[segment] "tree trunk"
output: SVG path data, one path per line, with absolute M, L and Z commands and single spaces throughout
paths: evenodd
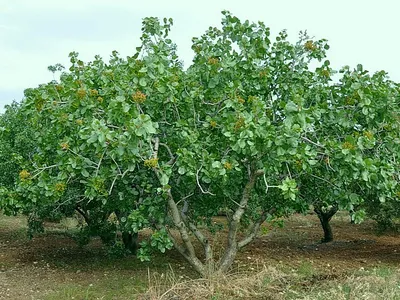
M 325 243 L 333 241 L 333 235 L 332 228 L 329 222 L 331 220 L 327 218 L 326 217 L 323 213 L 323 215 L 319 215 L 319 217 L 323 230 L 324 234 L 324 238 L 321 241 Z
M 338 208 L 337 206 L 333 206 L 333 207 L 326 211 L 325 211 L 320 207 L 315 207 L 314 210 L 318 216 L 324 232 L 324 238 L 320 241 L 324 243 L 325 243 L 333 241 L 333 234 L 332 229 L 330 223 L 329 223 L 333 215 L 337 212 Z
M 229 224 L 229 229 L 227 239 L 227 244 L 225 252 L 219 261 L 219 271 L 223 273 L 227 272 L 233 263 L 239 249 L 239 244 L 237 240 L 237 235 L 239 228 L 241 219 L 247 208 L 248 202 L 251 196 L 251 193 L 255 185 L 256 179 L 264 174 L 264 170 L 256 170 L 250 174 L 250 177 L 248 182 L 244 188 L 241 200 L 238 207 L 234 213 L 231 219 L 228 220 Z
M 189 235 L 188 229 L 185 223 L 182 218 L 185 214 L 181 214 L 175 201 L 170 190 L 167 191 L 168 199 L 168 204 L 171 214 L 174 225 L 179 232 L 180 236 L 182 240 L 183 244 L 181 245 L 176 241 L 172 234 L 168 233 L 175 247 L 181 254 L 193 267 L 196 271 L 204 277 L 208 276 L 207 275 L 207 271 L 204 265 L 197 256 Z
M 138 247 L 138 233 L 124 232 L 122 232 L 122 240 L 126 249 L 130 251 L 132 254 L 136 254 Z
M 124 245 L 125 249 L 129 250 L 132 254 L 136 254 L 138 247 L 139 247 L 138 242 L 138 233 L 133 232 L 129 231 L 124 231 L 125 227 L 121 229 L 122 237 L 122 241 Z M 128 213 L 117 209 L 114 212 L 120 224 L 122 223 L 121 221 L 122 217 L 128 218 Z
M 354 215 L 355 211 L 356 210 L 352 209 L 349 211 L 350 217 L 350 222 L 351 224 L 355 224 L 355 222 Z

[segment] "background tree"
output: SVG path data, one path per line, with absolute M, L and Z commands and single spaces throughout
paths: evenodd
M 396 193 L 398 178 L 396 158 L 398 154 L 398 146 L 394 141 L 398 140 L 399 135 L 398 130 L 398 88 L 393 82 L 389 80 L 384 72 L 379 72 L 371 76 L 360 64 L 353 72 L 347 67 L 340 71 L 341 75 L 339 82 L 331 85 L 326 89 L 311 87 L 310 92 L 318 96 L 315 101 L 322 101 L 318 115 L 319 122 L 315 124 L 314 130 L 304 137 L 317 144 L 319 148 L 319 156 L 315 164 L 313 174 L 305 173 L 302 177 L 301 190 L 300 194 L 312 204 L 321 222 L 324 232 L 323 242 L 328 242 L 332 240 L 333 236 L 329 221 L 339 209 L 353 211 L 358 208 L 353 217 L 356 221 L 361 220 L 366 212 L 361 207 L 368 207 L 370 202 L 384 202 L 388 199 L 397 198 Z
M 26 116 L 21 110 L 21 105 L 15 102 L 5 107 L 5 111 L 0 117 L 0 210 L 7 214 L 15 214 L 23 207 L 13 201 L 13 197 L 19 173 L 25 166 L 29 164 L 36 150 L 33 138 L 33 131 L 29 124 Z

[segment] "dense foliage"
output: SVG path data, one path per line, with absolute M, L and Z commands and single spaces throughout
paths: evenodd
M 0 117 L 0 208 L 7 214 L 14 214 L 25 206 L 24 202 L 15 192 L 16 185 L 18 182 L 18 175 L 21 170 L 29 166 L 35 152 L 35 143 L 33 137 L 33 129 L 28 125 L 28 117 L 21 111 L 21 105 L 14 103 L 5 107 L 5 111 Z
M 127 247 L 134 253 L 137 247 L 137 233 L 144 228 L 152 229 L 152 235 L 142 241 L 138 254 L 141 259 L 148 259 L 153 248 L 163 252 L 174 246 L 203 277 L 214 271 L 226 272 L 232 264 L 237 252 L 254 240 L 263 222 L 298 212 L 306 212 L 312 204 L 319 216 L 325 232 L 325 242 L 332 239 L 329 218 L 339 209 L 358 210 L 355 215 L 357 220 L 363 217 L 362 207 L 394 207 L 398 204 L 399 102 L 399 87 L 382 72 L 370 76 L 360 65 L 354 71 L 344 67 L 337 75 L 326 58 L 327 40 L 313 40 L 302 32 L 296 44 L 289 43 L 285 30 L 272 41 L 269 28 L 262 23 L 243 22 L 225 11 L 221 29 L 211 28 L 201 37 L 193 39 L 194 60 L 185 71 L 176 53 L 176 46 L 168 37 L 173 20 L 148 18 L 143 21 L 141 45 L 133 56 L 123 59 L 114 51 L 108 63 L 97 56 L 93 62 L 83 63 L 76 52 L 70 54 L 71 66 L 67 72 L 59 65 L 49 67 L 52 72 L 61 71 L 60 79 L 25 91 L 25 99 L 16 111 L 24 122 L 2 124 L 2 155 L 13 152 L 21 153 L 25 164 L 11 164 L 13 176 L 4 179 L 1 205 L 4 209 L 10 203 L 30 213 L 39 224 L 48 214 L 70 215 L 76 210 L 87 222 L 86 233 L 100 235 L 105 243 L 114 243 L 119 230 Z M 226 213 L 228 231 L 225 250 L 218 258 L 213 252 L 212 233 L 219 229 L 211 218 L 222 212 Z M 14 129 L 22 132 L 27 128 L 34 134 L 30 157 L 17 150 L 4 133 Z M 203 248 L 203 255 L 196 249 L 192 235 Z M 335 75 L 339 77 L 338 82 L 331 79 Z M 2 117 L 5 121 L 11 109 Z M 313 71 L 310 64 L 318 65 Z

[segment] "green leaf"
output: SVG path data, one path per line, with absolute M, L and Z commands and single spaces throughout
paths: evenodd
M 207 183 L 211 183 L 211 179 L 209 177 L 205 176 L 203 176 L 202 179 L 203 182 Z
M 97 141 L 98 139 L 98 135 L 95 133 L 93 133 L 87 141 L 87 143 L 91 144 Z
M 105 142 L 105 138 L 106 138 L 104 133 L 102 132 L 100 132 L 98 136 L 98 140 L 100 144 L 103 144 Z
M 141 77 L 143 78 L 140 78 L 139 83 L 140 86 L 145 87 L 147 86 L 147 82 L 145 78 Z
M 162 93 L 163 95 L 166 91 L 166 90 L 165 86 L 158 86 L 157 88 L 158 92 Z
M 215 168 L 221 168 L 222 166 L 221 162 L 219 161 L 215 161 L 212 163 L 212 167 Z
M 289 101 L 285 106 L 285 111 L 289 113 L 293 112 L 297 112 L 298 111 L 298 107 L 293 101 Z
M 152 122 L 148 121 L 150 122 L 145 122 L 143 125 L 143 127 L 146 131 L 148 134 L 155 134 L 157 132 L 155 127 L 153 126 Z
M 318 161 L 313 159 L 309 160 L 308 159 L 308 163 L 311 165 L 316 165 Z
M 164 173 L 163 173 L 160 179 L 161 186 L 162 185 L 164 186 L 167 185 L 169 181 L 169 177 Z
M 140 137 L 147 133 L 147 131 L 145 127 L 143 126 L 141 126 L 135 129 L 135 134 Z
M 165 69 L 163 65 L 161 64 L 159 64 L 158 67 L 158 71 L 161 75 L 162 74 L 165 72 Z
M 90 176 L 89 172 L 85 169 L 82 169 L 81 172 L 82 176 L 87 178 L 88 177 Z
M 286 152 L 283 148 L 279 147 L 277 149 L 277 155 L 280 156 L 286 155 L 285 154 Z
M 120 95 L 116 97 L 116 100 L 119 102 L 124 102 L 125 100 L 125 96 L 121 95 Z
M 245 148 L 246 144 L 245 140 L 241 139 L 238 141 L 238 144 L 241 149 Z
M 116 151 L 119 156 L 122 156 L 124 154 L 125 150 L 125 148 L 124 147 L 120 145 L 120 146 L 117 147 Z
M 368 174 L 369 176 L 369 172 L 365 170 L 362 172 L 362 178 L 364 181 L 368 181 L 369 179 Z
M 127 113 L 130 109 L 131 107 L 128 103 L 124 103 L 123 106 L 123 112 Z
M 212 78 L 209 82 L 208 87 L 211 89 L 215 88 L 218 84 L 219 83 L 219 79 L 216 77 L 217 78 Z

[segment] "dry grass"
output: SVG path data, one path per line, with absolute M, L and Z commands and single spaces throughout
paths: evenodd
M 148 276 L 148 290 L 137 298 L 140 299 L 155 299 L 237 299 L 283 299 L 281 288 L 287 280 L 287 276 L 282 272 L 272 267 L 263 267 L 261 271 L 248 273 L 237 273 L 225 275 L 217 274 L 206 279 L 201 278 L 197 279 L 186 279 L 182 277 L 178 278 L 172 270 L 167 274 L 153 274 Z
M 207 279 L 188 279 L 176 276 L 172 269 L 166 274 L 148 274 L 148 290 L 137 297 L 142 300 L 193 299 L 272 299 L 276 300 L 285 299 L 320 300 L 330 299 L 345 300 L 362 299 L 373 300 L 379 299 L 392 300 L 400 300 L 400 271 L 386 267 L 376 268 L 368 270 L 361 269 L 357 271 L 339 275 L 321 274 L 316 271 L 304 272 L 304 266 L 290 272 L 287 270 L 283 271 L 278 268 L 264 266 L 257 271 L 224 275 L 217 275 Z

